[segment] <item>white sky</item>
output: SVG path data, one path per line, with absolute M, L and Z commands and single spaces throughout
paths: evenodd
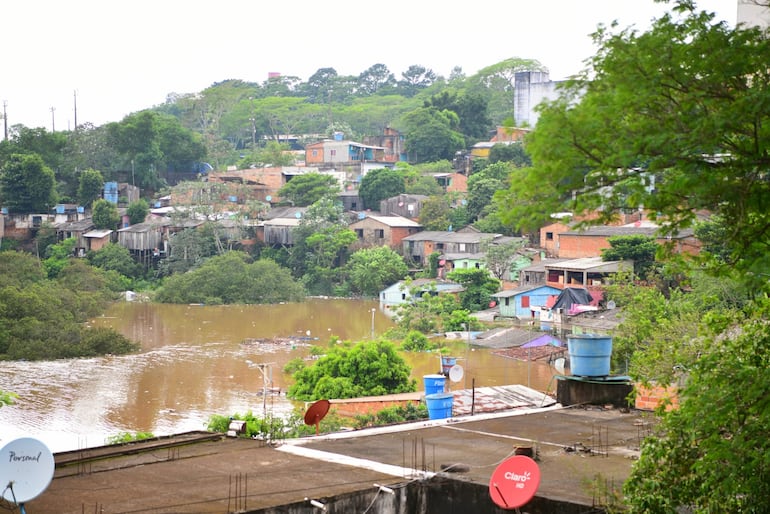
M 375 64 L 384 63 L 397 78 L 411 65 L 421 65 L 445 77 L 458 65 L 467 75 L 511 57 L 536 59 L 549 68 L 552 80 L 562 79 L 583 69 L 583 61 L 595 52 L 589 36 L 599 24 L 617 20 L 622 27 L 648 28 L 651 20 L 670 8 L 649 0 L 478 0 L 469 3 L 428 0 L 373 2 L 359 0 L 309 1 L 222 0 L 215 2 L 168 0 L 29 0 L 3 2 L 0 29 L 0 101 L 5 101 L 8 123 L 65 130 L 74 127 L 75 91 L 77 95 L 77 121 L 98 124 L 121 120 L 127 114 L 163 103 L 169 93 L 195 93 L 227 78 L 262 83 L 272 71 L 306 80 L 320 68 L 334 68 L 340 75 L 357 75 Z M 698 7 L 715 13 L 734 27 L 738 0 L 697 0 Z

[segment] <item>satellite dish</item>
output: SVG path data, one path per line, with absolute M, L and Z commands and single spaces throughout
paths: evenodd
M 540 471 L 538 465 L 532 458 L 522 455 L 515 455 L 502 462 L 495 470 L 490 478 L 489 487 L 490 496 L 494 503 L 505 510 L 514 510 L 528 503 L 535 494 L 539 486 L 540 480 Z
M 330 402 L 325 399 L 317 401 L 310 406 L 306 412 L 304 418 L 305 425 L 316 425 L 316 435 L 319 435 L 319 426 L 320 422 L 325 416 L 327 414 L 330 407 Z
M 53 455 L 47 446 L 39 440 L 32 438 L 20 438 L 10 442 L 0 449 L 0 486 L 2 490 L 1 497 L 6 501 L 17 504 L 21 504 L 35 498 L 47 488 L 53 477 L 55 466 Z
M 562 374 L 566 373 L 565 372 L 565 358 L 561 357 L 563 358 L 557 358 L 554 362 L 554 366 L 557 371 L 558 372 Z
M 366 217 L 366 213 L 364 212 L 359 212 L 358 215 L 357 214 L 359 220 L 365 219 Z
M 449 373 L 450 382 L 451 381 L 455 383 L 460 381 L 464 377 L 464 372 L 463 367 L 458 364 L 456 364 L 450 368 Z
M 616 308 L 616 303 L 612 300 L 610 300 L 607 304 L 606 306 L 607 310 L 612 310 Z
M 265 198 L 267 202 L 271 202 L 272 201 L 272 197 L 271 195 L 267 195 Z
M 302 213 L 300 212 L 296 212 L 295 214 L 295 218 L 300 219 L 302 215 Z

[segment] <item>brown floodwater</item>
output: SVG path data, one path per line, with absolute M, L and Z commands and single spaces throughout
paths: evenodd
M 337 299 L 310 299 L 302 303 L 246 306 L 170 305 L 124 301 L 110 306 L 104 316 L 91 320 L 94 326 L 110 326 L 141 345 L 141 352 L 132 355 L 40 362 L 0 362 L 0 389 L 18 394 L 15 404 L 0 408 L 0 446 L 17 437 L 37 437 L 55 452 L 103 445 L 108 437 L 123 433 L 147 432 L 162 435 L 205 429 L 211 415 L 267 411 L 281 417 L 305 406 L 287 399 L 284 393 L 292 378 L 282 370 L 292 358 L 310 358 L 312 345 L 326 346 L 334 338 L 355 342 L 380 336 L 394 325 L 374 301 Z M 552 387 L 553 369 L 541 362 L 529 363 L 501 357 L 489 350 L 468 345 L 467 339 L 444 341 L 465 374 L 457 383 L 447 382 L 452 390 L 519 383 L 544 391 Z M 423 376 L 441 370 L 438 353 L 403 353 L 421 390 Z M 262 395 L 265 387 L 282 393 Z

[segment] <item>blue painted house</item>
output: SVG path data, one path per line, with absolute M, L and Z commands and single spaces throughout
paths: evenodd
M 525 319 L 538 318 L 541 308 L 547 308 L 548 299 L 558 297 L 562 290 L 555 287 L 545 285 L 540 287 L 525 286 L 510 290 L 502 291 L 491 295 L 498 300 L 500 316 L 505 317 Z

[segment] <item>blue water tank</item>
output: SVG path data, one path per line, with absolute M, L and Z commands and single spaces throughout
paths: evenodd
M 567 336 L 568 349 L 568 353 L 570 361 L 570 368 L 572 375 L 578 376 L 597 377 L 602 377 L 610 374 L 610 363 L 612 351 L 612 338 L 604 335 L 590 334 L 581 334 Z

